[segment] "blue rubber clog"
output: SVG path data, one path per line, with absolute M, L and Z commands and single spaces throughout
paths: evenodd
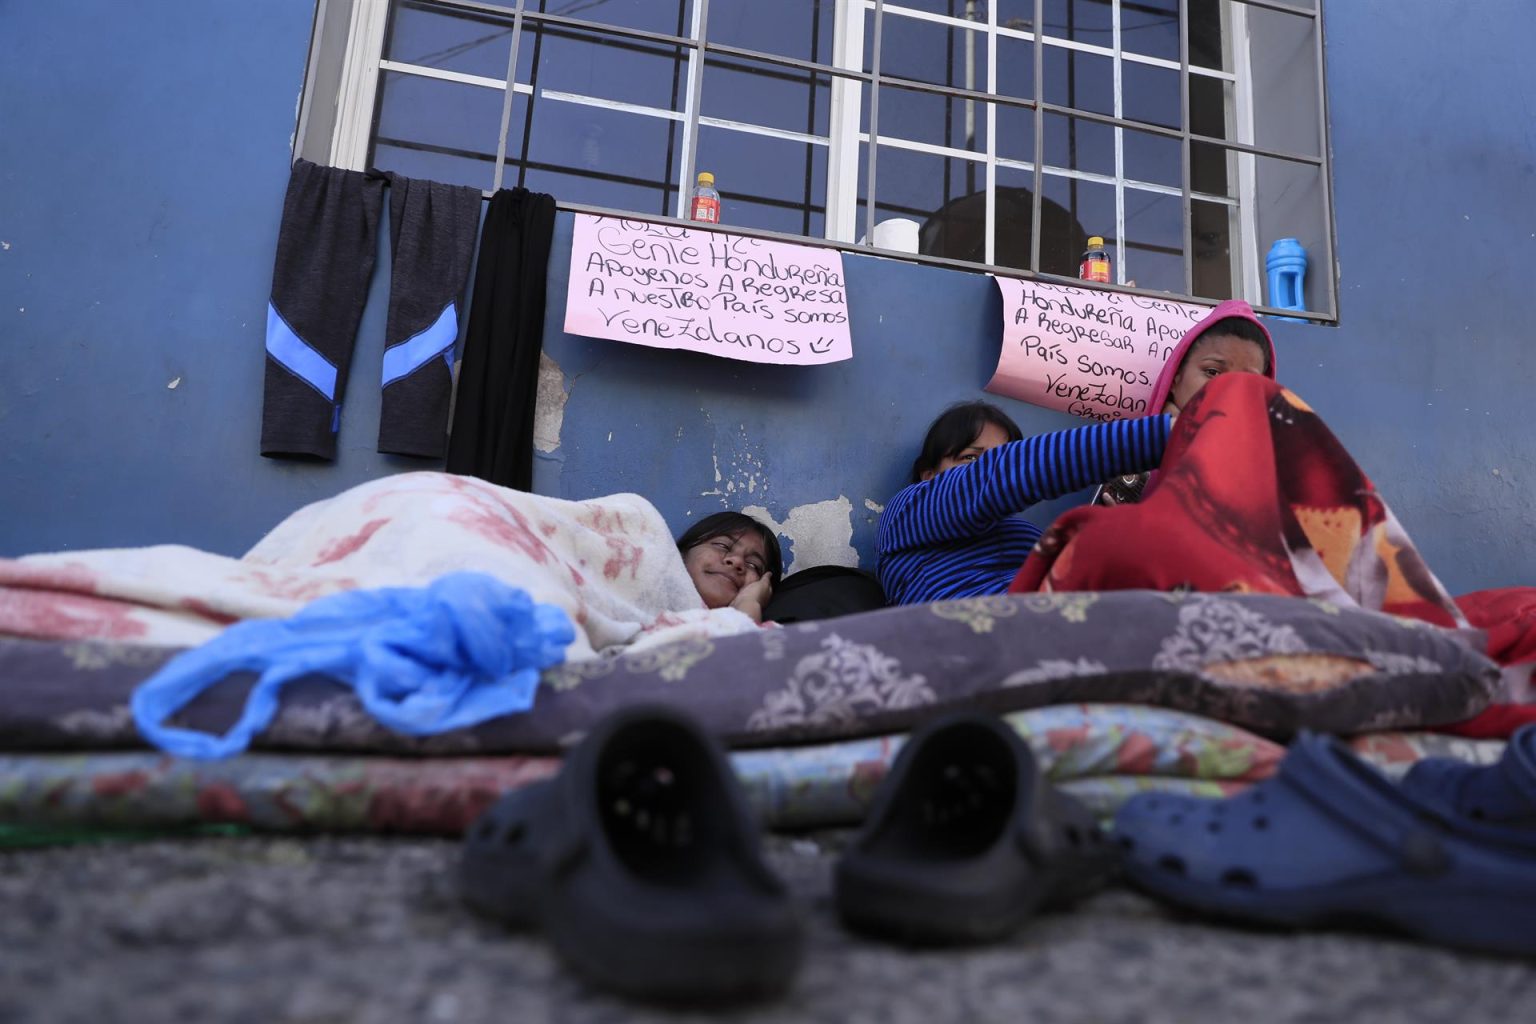
M 1293 927 L 1372 922 L 1426 941 L 1502 953 L 1536 955 L 1536 830 L 1512 828 L 1444 812 L 1404 791 L 1331 737 L 1303 733 L 1293 744 L 1275 776 L 1226 801 L 1142 793 L 1126 803 L 1115 818 L 1114 833 L 1125 849 L 1127 877 L 1145 891 L 1181 906 L 1236 919 Z
M 1405 792 L 1450 814 L 1511 827 L 1536 828 L 1536 723 L 1515 731 L 1498 764 L 1483 766 L 1474 765 L 1451 758 L 1435 757 L 1425 759 L 1412 766 L 1400 784 Z

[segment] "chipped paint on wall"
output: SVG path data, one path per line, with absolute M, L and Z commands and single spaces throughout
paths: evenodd
M 747 514 L 769 524 L 788 542 L 786 576 L 797 569 L 829 564 L 855 567 L 859 566 L 859 556 L 852 544 L 852 504 L 846 496 L 840 495 L 835 499 L 799 505 L 792 508 L 783 522 L 778 521 L 762 506 L 746 506 L 741 510 Z
M 767 495 L 769 487 L 764 460 L 758 444 L 751 441 L 744 424 L 739 424 L 735 431 L 717 431 L 711 452 L 714 488 L 698 492 L 700 497 L 719 496 L 724 506 L 730 507 L 732 503 L 729 499 L 749 495 L 761 498 Z M 708 412 L 704 411 L 706 422 L 710 419 Z
M 558 364 L 545 353 L 541 352 L 537 385 L 533 443 L 536 450 L 547 453 L 553 452 L 560 447 L 565 405 L 569 396 L 566 388 L 564 374 Z

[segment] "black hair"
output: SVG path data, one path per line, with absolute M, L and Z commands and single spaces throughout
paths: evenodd
M 953 405 L 935 419 L 929 428 L 919 455 L 912 465 L 911 483 L 919 482 L 924 472 L 936 468 L 941 461 L 958 454 L 973 443 L 988 423 L 997 425 L 1007 434 L 1010 441 L 1022 440 L 1022 431 L 1012 419 L 998 407 L 986 401 L 972 401 Z
M 776 584 L 783 576 L 783 566 L 781 548 L 776 534 L 770 527 L 743 513 L 732 511 L 722 511 L 706 516 L 695 523 L 676 539 L 679 552 L 684 554 L 694 547 L 720 536 L 736 537 L 747 530 L 755 530 L 763 541 L 767 565 L 767 572 L 771 573 Z
M 1266 376 L 1272 372 L 1272 347 L 1269 339 L 1260 325 L 1245 317 L 1231 316 L 1219 320 L 1207 327 L 1191 345 L 1185 355 L 1185 360 L 1189 359 L 1200 345 L 1207 339 L 1223 335 L 1233 336 L 1257 344 L 1263 353 L 1263 371 Z

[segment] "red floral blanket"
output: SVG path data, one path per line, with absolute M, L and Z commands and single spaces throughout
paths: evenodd
M 1536 588 L 1518 587 L 1481 591 L 1452 600 L 1374 486 L 1318 415 L 1297 396 L 1271 380 L 1252 374 L 1227 374 L 1212 381 L 1186 407 L 1177 422 L 1157 478 L 1137 505 L 1070 509 L 1048 529 L 1015 578 L 1011 592 L 1138 589 L 1255 592 L 1305 596 L 1416 619 L 1446 627 L 1475 627 L 1486 631 L 1489 656 L 1508 667 L 1536 661 Z M 1536 705 L 1505 703 L 1455 728 L 1467 735 L 1507 735 L 1525 721 L 1536 721 Z

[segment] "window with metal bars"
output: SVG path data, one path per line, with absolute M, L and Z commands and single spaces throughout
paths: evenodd
M 518 186 L 551 193 L 565 206 L 671 218 L 684 216 L 695 172 L 711 170 L 723 197 L 723 226 L 977 266 L 1073 277 L 1089 236 L 1106 238 L 1116 284 L 1203 300 L 1242 297 L 1264 306 L 1264 251 L 1279 237 L 1297 238 L 1312 256 L 1305 304 L 1318 319 L 1336 318 L 1319 0 L 479 0 L 320 0 L 300 135 L 301 155 L 338 166 L 373 167 L 490 190 Z

